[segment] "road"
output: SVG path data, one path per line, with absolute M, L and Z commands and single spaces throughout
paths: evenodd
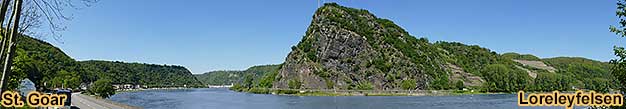
M 71 101 L 72 105 L 77 107 L 81 109 L 140 109 L 140 108 L 122 104 L 113 102 L 114 101 L 110 101 L 102 99 L 98 99 L 90 96 L 77 93 L 73 93 L 72 96 Z

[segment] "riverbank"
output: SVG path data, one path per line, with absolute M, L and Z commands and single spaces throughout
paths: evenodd
M 489 94 L 512 94 L 510 93 L 482 92 L 470 90 L 330 90 L 318 89 L 314 90 L 310 89 L 299 90 L 291 89 L 283 89 L 261 88 L 252 88 L 248 89 L 232 90 L 234 91 L 250 93 L 261 94 L 286 95 L 295 96 L 453 96 L 466 95 Z
M 140 107 L 132 106 L 130 105 L 112 101 L 93 96 L 85 95 L 77 93 L 73 94 L 72 95 L 72 102 L 71 100 L 72 105 L 73 105 L 79 108 L 92 109 L 100 109 L 104 108 L 115 109 L 143 109 Z
M 171 88 L 153 88 L 137 89 L 131 89 L 117 90 L 114 92 L 119 93 L 135 92 L 143 91 L 156 90 L 173 90 L 188 89 L 195 89 L 193 88 L 177 87 L 173 87 Z
M 264 88 L 252 88 L 248 89 L 238 89 L 240 90 L 227 89 L 238 92 L 261 94 L 283 95 L 292 96 L 454 96 L 469 95 L 492 94 L 512 94 L 514 93 L 492 92 L 483 92 L 471 90 L 350 90 L 314 89 L 286 89 Z M 116 94 L 122 93 L 135 92 L 154 90 L 172 90 L 193 89 L 197 88 L 184 88 L 180 87 L 178 88 L 157 88 L 121 90 L 116 91 Z

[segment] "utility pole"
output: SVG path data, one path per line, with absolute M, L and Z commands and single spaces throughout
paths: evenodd
M 16 40 L 20 34 L 19 35 L 18 31 L 20 20 L 22 5 L 22 0 L 15 0 L 14 3 L 13 13 L 12 18 L 13 21 L 10 29 L 11 33 L 9 37 L 8 38 L 8 51 L 6 54 L 3 70 L 2 76 L 0 84 L 0 92 L 5 91 L 7 88 L 7 84 L 8 78 L 11 74 L 11 71 L 12 59 L 14 55 L 16 43 Z

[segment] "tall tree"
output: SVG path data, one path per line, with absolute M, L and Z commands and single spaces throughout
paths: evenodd
M 611 60 L 610 63 L 613 64 L 612 70 L 611 72 L 618 80 L 619 88 L 618 88 L 621 92 L 622 94 L 626 94 L 626 50 L 622 47 L 616 45 L 615 47 L 614 45 L 614 54 L 619 58 Z M 619 23 L 617 27 L 615 26 L 610 26 L 609 29 L 610 31 L 615 33 L 617 36 L 622 37 L 626 37 L 626 0 L 617 0 L 617 8 L 616 15 L 619 19 Z M 621 106 L 623 107 L 615 107 L 618 108 L 626 108 L 626 106 Z
M 71 20 L 71 17 L 66 10 L 71 9 L 79 9 L 83 7 L 91 6 L 91 4 L 96 2 L 99 0 L 3 0 L 0 3 L 0 35 L 2 39 L 0 43 L 0 56 L 2 68 L 2 73 L 0 81 L 0 92 L 6 90 L 7 82 L 10 78 L 8 78 L 11 74 L 11 66 L 13 63 L 12 59 L 14 55 L 15 47 L 17 45 L 16 40 L 19 35 L 29 35 L 33 36 L 37 31 L 36 28 L 43 26 L 48 29 L 54 39 L 58 39 L 60 36 L 59 31 L 65 30 L 65 26 L 62 24 L 66 21 Z M 6 18 L 9 18 L 8 22 L 4 22 Z M 12 78 L 15 79 L 22 79 L 20 78 Z M 12 3 L 12 6 L 8 5 Z M 26 31 L 29 34 L 25 34 Z M 12 16 L 5 16 L 10 15 Z
M 17 28 L 19 28 L 20 17 L 22 4 L 22 0 L 16 0 L 14 3 L 14 8 L 13 13 L 11 19 L 13 19 L 13 21 L 10 30 L 11 30 L 11 34 L 8 38 L 8 51 L 5 57 L 4 63 L 2 71 L 2 75 L 0 85 L 0 92 L 5 91 L 7 86 L 6 84 L 9 78 L 7 77 L 11 75 L 11 69 L 12 59 L 14 55 L 15 47 L 15 40 L 19 34 L 17 30 Z

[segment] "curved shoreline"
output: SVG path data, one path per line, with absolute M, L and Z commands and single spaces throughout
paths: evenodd
M 259 88 L 252 88 L 248 89 L 237 90 L 229 89 L 230 90 L 238 92 L 250 93 L 259 94 L 286 95 L 293 96 L 453 96 L 468 95 L 491 94 L 512 94 L 514 93 L 496 92 L 484 92 L 465 90 L 319 90 L 301 89 L 303 90 L 295 89 L 281 89 Z

